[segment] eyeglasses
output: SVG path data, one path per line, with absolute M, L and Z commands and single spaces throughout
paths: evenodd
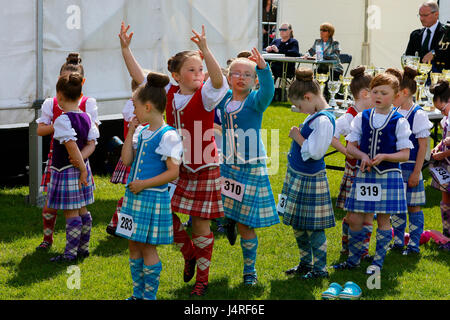
M 290 29 L 286 28 L 279 28 L 279 31 L 287 31 Z
M 417 14 L 417 17 L 427 17 L 432 14 L 436 12 L 437 11 L 433 11 L 427 14 L 419 14 L 421 13 Z
M 320 29 L 321 32 L 328 32 L 328 29 Z
M 254 77 L 254 75 L 249 73 L 245 73 L 243 74 L 239 72 L 230 72 L 230 75 L 234 78 L 238 78 L 243 77 L 245 79 L 249 79 Z

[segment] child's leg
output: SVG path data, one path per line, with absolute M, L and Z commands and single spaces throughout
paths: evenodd
M 53 242 L 53 237 L 57 216 L 57 209 L 48 208 L 47 205 L 47 200 L 42 210 L 43 226 L 43 233 L 44 235 L 43 242 L 36 248 L 41 249 L 46 249 L 50 247 Z
M 372 216 L 371 214 L 361 213 L 357 213 L 349 212 L 347 220 L 349 224 L 349 243 L 348 241 L 349 249 L 349 255 L 347 261 L 348 264 L 353 267 L 359 265 L 363 250 L 364 246 L 364 240 L 366 237 L 366 231 L 362 228 L 367 215 Z
M 311 244 L 310 239 L 308 235 L 306 230 L 302 230 L 294 229 L 294 235 L 299 249 L 300 259 L 299 266 L 304 268 L 301 269 L 308 269 L 312 270 L 313 266 L 313 260 Z
M 365 234 L 365 238 L 363 242 L 362 259 L 363 259 L 369 255 L 369 251 L 370 241 L 373 229 L 373 215 L 369 214 L 364 214 L 363 230 Z
M 184 277 L 184 281 L 187 282 L 191 280 L 195 273 L 195 269 L 196 261 L 194 244 L 189 236 L 179 218 L 176 214 L 172 213 L 173 222 L 174 238 L 174 243 L 180 250 L 183 255 L 185 262 L 184 272 L 183 273 Z
M 444 192 L 442 192 L 442 200 L 440 204 L 441 209 L 441 213 L 443 229 L 443 235 L 447 237 L 450 237 L 450 193 Z
M 237 223 L 238 229 L 241 236 L 241 245 L 243 256 L 244 263 L 244 267 L 243 271 L 244 277 L 247 275 L 253 275 L 256 281 L 256 271 L 255 266 L 257 253 L 258 243 L 258 239 L 254 229 L 248 227 L 248 226 Z
M 111 219 L 110 223 L 109 223 L 107 228 L 110 228 L 110 230 L 114 230 L 117 228 L 118 220 L 118 215 L 121 209 L 123 202 L 123 197 L 121 197 L 117 203 L 116 208 L 116 209 L 112 218 Z
M 89 255 L 89 247 L 90 237 L 92 226 L 92 219 L 91 215 L 89 211 L 87 211 L 86 207 L 82 207 L 80 211 L 80 215 L 82 222 L 82 226 L 80 242 L 78 250 L 78 255 L 86 257 Z
M 210 267 L 214 241 L 214 236 L 210 229 L 210 220 L 197 217 L 193 217 L 192 226 L 193 229 L 192 238 L 195 250 L 195 256 L 197 263 L 197 270 L 196 281 L 204 284 L 208 284 L 209 272 L 209 267 Z
M 324 230 L 315 230 L 313 231 L 308 231 L 308 233 L 310 240 L 313 256 L 313 272 L 321 274 L 327 274 L 326 266 L 327 256 L 327 242 L 325 232 Z
M 420 242 L 420 238 L 423 232 L 424 226 L 424 215 L 422 210 L 418 207 L 408 207 L 409 223 L 409 227 L 410 239 L 407 247 L 408 251 L 418 252 L 420 251 L 419 246 Z
M 64 253 L 64 257 L 72 260 L 76 258 L 80 242 L 81 237 L 82 225 L 82 220 L 79 214 L 79 209 L 75 210 L 64 210 L 64 214 L 66 219 L 66 245 Z
M 160 276 L 162 269 L 162 264 L 159 258 L 157 251 L 156 246 L 149 244 L 142 244 L 143 248 L 143 252 L 144 260 L 143 268 L 144 282 L 145 284 L 143 296 L 144 300 L 156 300 L 156 296 L 159 286 L 159 282 Z
M 133 282 L 133 296 L 138 299 L 143 299 L 144 292 L 145 288 L 144 275 L 143 269 L 144 261 L 143 255 L 141 251 L 141 244 L 135 241 L 129 240 L 129 249 L 130 255 L 129 262 L 132 280 Z
M 348 237 L 349 225 L 347 221 L 347 218 L 348 214 L 343 218 L 342 223 L 342 246 L 341 253 L 344 254 L 348 254 Z
M 384 260 L 389 244 L 392 239 L 392 233 L 390 223 L 390 216 L 387 214 L 377 214 L 377 218 L 378 226 L 376 240 L 376 253 L 372 265 L 379 267 L 381 269 L 383 265 Z
M 394 247 L 399 248 L 403 248 L 404 246 L 404 241 L 405 233 L 407 222 L 407 214 L 405 213 L 399 213 L 391 215 L 392 221 L 392 226 L 394 230 Z

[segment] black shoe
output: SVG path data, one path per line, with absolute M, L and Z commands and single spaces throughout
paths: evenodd
M 312 267 L 306 265 L 300 264 L 298 265 L 285 271 L 285 274 L 289 276 L 292 275 L 296 275 L 301 276 L 306 274 L 311 271 L 312 271 Z
M 89 257 L 90 254 L 89 251 L 85 251 L 87 252 L 78 252 L 77 254 L 77 258 L 79 259 L 83 259 Z
M 244 285 L 249 286 L 255 286 L 257 283 L 257 274 L 255 273 L 251 273 L 249 274 L 245 274 L 243 275 L 243 279 Z
M 196 260 L 195 256 L 193 259 L 189 260 L 185 260 L 185 265 L 183 273 L 183 276 L 184 282 L 188 282 L 192 279 L 195 274 Z
M 329 273 L 326 271 L 311 271 L 306 274 L 302 276 L 302 279 L 312 279 L 323 278 L 327 278 L 329 277 Z
M 229 241 L 230 245 L 234 245 L 236 241 L 237 237 L 237 232 L 236 221 L 226 218 L 227 222 L 224 225 L 224 226 L 226 233 L 227 238 Z
M 58 262 L 56 263 L 63 262 L 73 262 L 77 260 L 77 257 L 74 257 L 63 254 L 62 254 L 50 259 L 51 262 Z
M 52 245 L 53 244 L 47 241 L 43 241 L 37 248 L 36 246 L 36 250 L 39 251 L 46 251 L 50 250 L 50 249 Z
M 119 237 L 116 233 L 116 228 L 113 227 L 109 225 L 106 228 L 106 232 L 110 235 L 117 237 Z
M 352 265 L 350 264 L 346 261 L 343 262 L 332 266 L 333 269 L 338 270 L 350 270 L 355 269 L 359 267 L 359 263 L 358 265 Z
M 393 243 L 390 243 L 388 247 L 388 251 L 398 252 L 400 253 L 404 251 L 404 246 L 400 246 Z
M 206 282 L 196 282 L 193 289 L 190 294 L 192 296 L 204 296 L 206 293 L 208 287 L 208 283 Z

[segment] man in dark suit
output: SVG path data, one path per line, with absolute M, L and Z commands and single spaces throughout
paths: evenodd
M 409 55 L 414 56 L 417 52 L 422 63 L 431 63 L 433 67 L 432 72 L 440 72 L 444 69 L 450 69 L 450 50 L 449 46 L 450 36 L 449 26 L 442 24 L 439 20 L 439 7 L 437 3 L 433 1 L 427 1 L 420 6 L 419 15 L 422 25 L 425 28 L 415 30 L 411 33 L 405 55 Z

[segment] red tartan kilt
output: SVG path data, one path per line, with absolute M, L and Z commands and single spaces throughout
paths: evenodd
M 43 192 L 48 192 L 47 187 L 50 181 L 51 175 L 51 171 L 50 167 L 52 163 L 52 153 L 51 151 L 48 155 L 48 159 L 47 164 L 44 170 L 42 177 L 40 186 L 43 190 Z
M 200 170 L 194 173 L 190 171 L 181 164 L 179 178 L 174 182 L 177 186 L 171 201 L 172 212 L 181 213 L 208 219 L 213 219 L 223 217 L 224 213 L 221 195 L 220 170 L 219 166 L 211 166 Z

